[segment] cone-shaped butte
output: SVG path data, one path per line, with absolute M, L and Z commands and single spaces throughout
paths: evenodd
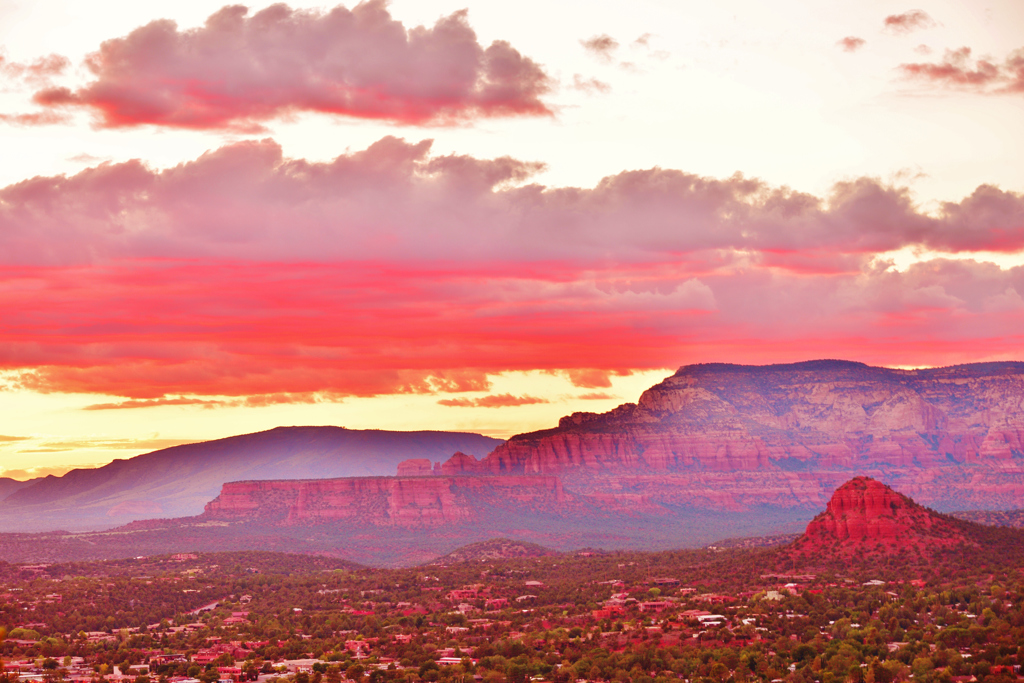
M 893 554 L 913 550 L 918 554 L 929 555 L 936 550 L 953 547 L 964 543 L 972 544 L 957 521 L 923 507 L 878 481 L 867 477 L 857 477 L 844 484 L 835 491 L 825 510 L 810 522 L 803 536 L 795 542 L 793 549 L 797 554 L 806 555 L 820 553 L 845 557 L 854 555 Z

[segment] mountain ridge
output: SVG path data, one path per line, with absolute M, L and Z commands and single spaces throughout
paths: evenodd
M 183 517 L 199 514 L 225 482 L 251 475 L 259 479 L 291 479 L 326 476 L 378 476 L 394 472 L 398 462 L 411 457 L 443 458 L 457 449 L 484 454 L 502 441 L 471 433 L 431 431 L 398 432 L 310 426 L 306 427 L 285 427 L 209 441 L 179 445 L 111 463 L 100 468 L 72 470 L 61 477 L 41 478 L 9 494 L 0 504 L 0 530 L 32 530 L 25 524 L 35 522 L 37 531 L 47 528 L 102 528 L 138 519 L 158 517 Z

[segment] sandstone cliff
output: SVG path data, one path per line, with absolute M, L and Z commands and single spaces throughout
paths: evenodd
M 399 476 L 319 480 L 230 482 L 198 522 L 227 522 L 230 528 L 272 528 L 284 535 L 317 526 L 316 534 L 344 532 L 347 544 L 370 543 L 374 553 L 393 551 L 400 539 L 410 548 L 429 538 L 458 544 L 501 535 L 530 540 L 561 549 L 590 545 L 610 548 L 673 547 L 706 543 L 725 537 L 793 532 L 828 503 L 828 510 L 808 531 L 808 548 L 821 550 L 835 539 L 846 547 L 889 547 L 895 544 L 920 551 L 959 542 L 957 534 L 878 482 L 883 482 L 938 510 L 1017 508 L 1024 494 L 1024 363 L 991 363 L 925 370 L 894 370 L 839 360 L 759 367 L 716 364 L 687 366 L 643 394 L 636 404 L 625 404 L 605 414 L 577 413 L 563 418 L 557 428 L 514 437 L 482 459 L 459 452 L 442 462 L 418 456 L 398 463 Z M 906 538 L 927 538 L 923 546 Z
M 362 526 L 428 527 L 476 521 L 486 512 L 501 509 L 527 510 L 569 508 L 572 502 L 556 477 L 534 475 L 499 477 L 372 477 L 308 480 L 245 481 L 225 483 L 218 497 L 206 505 L 203 518 L 230 521 L 257 520 L 285 525 L 320 524 L 345 521 Z
M 643 394 L 637 404 L 626 404 L 606 414 L 577 413 L 562 419 L 557 429 L 515 436 L 483 460 L 490 472 L 554 473 L 580 467 L 597 468 L 697 469 L 711 472 L 760 469 L 803 470 L 813 467 L 910 466 L 922 467 L 981 463 L 1018 465 L 1024 458 L 1024 363 L 989 363 L 920 370 L 895 370 L 842 361 L 815 361 L 762 367 L 713 364 L 687 366 Z
M 494 474 L 558 474 L 573 488 L 576 479 L 664 472 L 662 499 L 678 502 L 709 497 L 687 483 L 697 481 L 714 482 L 715 504 L 745 506 L 758 499 L 742 494 L 747 477 L 765 483 L 761 502 L 821 506 L 834 486 L 857 472 L 879 477 L 930 503 L 950 509 L 969 505 L 981 508 L 1013 507 L 1024 495 L 1024 363 L 988 363 L 919 370 L 896 370 L 843 361 L 813 361 L 788 365 L 756 366 L 709 364 L 686 366 L 642 395 L 637 404 L 626 404 L 606 414 L 576 413 L 562 419 L 558 428 L 515 436 L 482 460 L 478 468 Z M 794 487 L 791 494 L 778 499 L 776 491 Z

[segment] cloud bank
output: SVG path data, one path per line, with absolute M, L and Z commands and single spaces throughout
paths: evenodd
M 488 391 L 488 374 L 511 370 L 565 371 L 576 387 L 609 387 L 608 373 L 669 367 L 694 361 L 774 362 L 819 357 L 846 357 L 881 364 L 940 364 L 1016 356 L 1024 341 L 1019 322 L 1024 310 L 1024 268 L 1003 269 L 987 263 L 941 257 L 898 271 L 877 255 L 907 247 L 957 254 L 1024 250 L 1024 195 L 985 185 L 928 213 L 916 206 L 908 190 L 865 177 L 837 184 L 827 196 L 808 195 L 738 175 L 718 180 L 662 167 L 618 173 L 589 188 L 547 187 L 530 182 L 540 165 L 507 157 L 432 156 L 429 143 L 389 138 L 324 163 L 285 158 L 270 140 L 231 144 L 172 168 L 157 171 L 140 162 L 101 164 L 70 176 L 38 177 L 0 189 L 0 369 L 14 371 L 19 385 L 31 390 L 97 392 L 128 399 L 94 405 L 93 410 L 136 409 L 162 405 L 265 405 L 406 392 Z M 489 407 L 511 406 L 532 396 L 488 396 Z

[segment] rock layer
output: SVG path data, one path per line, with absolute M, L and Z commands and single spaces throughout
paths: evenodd
M 923 370 L 896 370 L 843 361 L 813 361 L 788 365 L 748 366 L 717 364 L 688 365 L 642 395 L 637 404 L 625 404 L 606 414 L 578 413 L 562 418 L 558 428 L 515 436 L 481 461 L 479 469 L 495 474 L 553 474 L 564 476 L 570 489 L 575 477 L 661 471 L 692 477 L 721 474 L 718 492 L 727 499 L 735 489 L 726 481 L 756 475 L 767 480 L 763 503 L 823 505 L 834 486 L 854 474 L 869 474 L 893 483 L 930 504 L 945 507 L 1012 508 L 1024 495 L 1024 362 L 985 363 Z M 798 475 L 803 487 L 817 489 L 809 498 L 775 498 L 774 491 L 789 473 Z
M 206 517 L 242 520 L 257 514 L 280 525 L 325 523 L 340 519 L 377 527 L 446 526 L 453 530 L 475 520 L 501 518 L 501 533 L 525 526 L 517 520 L 524 511 L 541 515 L 533 521 L 564 529 L 606 529 L 614 523 L 620 535 L 633 533 L 634 519 L 684 525 L 698 513 L 767 515 L 782 511 L 791 519 L 806 518 L 826 505 L 834 489 L 856 475 L 866 475 L 895 486 L 932 507 L 948 509 L 1017 507 L 1024 494 L 1024 363 L 991 363 L 922 370 L 895 370 L 842 361 L 815 361 L 762 367 L 715 364 L 687 366 L 644 393 L 636 404 L 625 404 L 605 414 L 577 413 L 563 418 L 557 428 L 515 436 L 482 459 L 459 452 L 443 463 L 414 458 L 398 465 L 399 476 L 288 482 L 238 482 L 226 484 L 219 498 L 207 506 Z M 888 517 L 848 517 L 844 533 L 884 539 Z M 780 529 L 765 523 L 759 533 L 778 533 Z
M 234 521 L 255 520 L 286 525 L 331 523 L 342 520 L 369 526 L 395 526 L 404 527 L 435 526 L 477 520 L 485 510 L 497 508 L 560 508 L 572 503 L 557 478 L 545 476 L 475 477 L 431 477 L 372 477 L 306 480 L 247 481 L 226 483 L 218 497 L 206 505 L 203 517 L 210 519 Z

